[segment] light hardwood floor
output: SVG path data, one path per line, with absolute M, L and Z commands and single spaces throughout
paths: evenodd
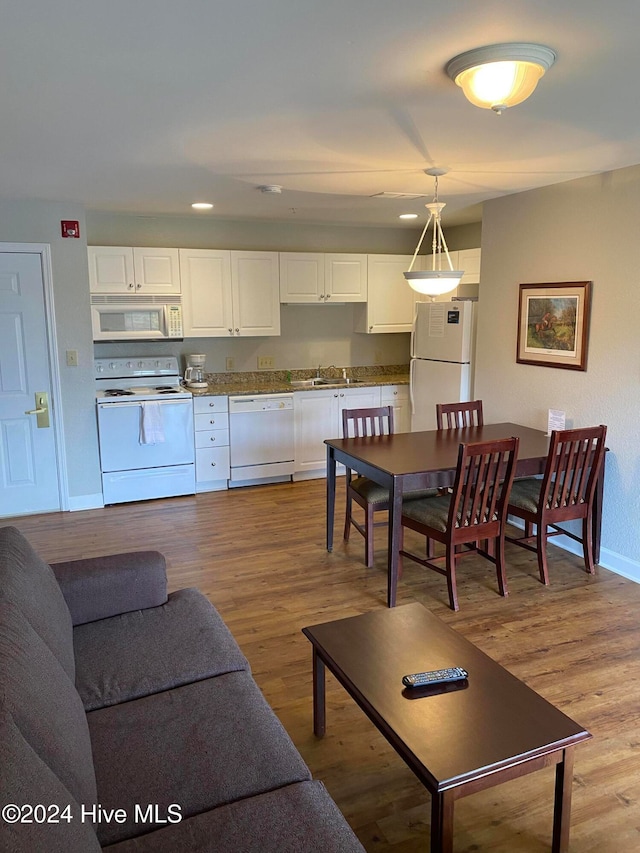
M 311 649 L 301 632 L 303 626 L 386 607 L 386 531 L 376 530 L 376 561 L 370 571 L 363 565 L 364 541 L 355 531 L 348 546 L 341 539 L 344 484 L 338 484 L 335 548 L 331 555 L 325 550 L 324 479 L 118 506 L 92 511 L 3 519 L 0 524 L 15 524 L 48 562 L 152 547 L 166 554 L 171 589 L 198 586 L 218 608 L 249 660 L 258 683 L 316 777 L 323 781 L 369 853 L 425 853 L 429 838 L 429 797 L 413 775 L 331 675 L 327 682 L 327 736 L 321 741 L 312 735 Z M 509 598 L 499 597 L 493 566 L 475 555 L 464 560 L 458 574 L 460 612 L 448 610 L 445 578 L 407 561 L 397 596 L 400 605 L 416 599 L 595 735 L 576 750 L 570 850 L 574 853 L 636 853 L 640 848 L 640 586 L 599 567 L 595 578 L 585 575 L 581 560 L 552 546 L 549 589 L 538 583 L 535 556 L 507 544 Z M 536 852 L 550 849 L 554 774 L 550 768 L 457 802 L 454 851 Z

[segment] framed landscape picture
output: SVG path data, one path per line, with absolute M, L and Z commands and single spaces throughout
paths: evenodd
M 517 347 L 517 363 L 586 371 L 591 294 L 592 282 L 565 282 L 545 284 L 520 284 Z

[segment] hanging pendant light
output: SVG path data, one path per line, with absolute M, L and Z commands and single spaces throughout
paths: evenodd
M 429 216 L 415 251 L 408 271 L 404 273 L 404 277 L 415 291 L 433 297 L 447 293 L 458 287 L 464 271 L 454 270 L 442 229 L 441 224 L 441 213 L 446 204 L 438 201 L 438 177 L 446 173 L 446 170 L 433 168 L 424 171 L 435 178 L 434 200 L 425 206 L 429 211 Z M 427 270 L 413 270 L 416 259 L 429 227 L 433 222 L 431 269 Z M 446 266 L 443 270 L 443 259 L 446 260 Z

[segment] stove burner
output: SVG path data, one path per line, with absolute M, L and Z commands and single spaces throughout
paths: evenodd
M 154 390 L 156 390 L 158 394 L 162 395 L 163 394 L 170 394 L 175 393 L 175 389 L 174 389 L 170 387 L 165 387 L 167 388 L 158 388 Z
M 154 390 L 155 390 L 159 392 L 167 392 L 172 391 L 174 390 L 172 386 L 162 385 L 164 386 L 156 386 Z
M 106 397 L 113 397 L 126 396 L 133 395 L 134 392 L 130 390 L 118 389 L 108 389 L 104 391 Z

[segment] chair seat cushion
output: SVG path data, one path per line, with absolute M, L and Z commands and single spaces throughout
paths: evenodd
M 523 478 L 514 481 L 509 498 L 509 505 L 519 509 L 534 513 L 537 512 L 542 480 L 534 478 Z
M 359 495 L 369 503 L 376 504 L 387 504 L 389 499 L 389 493 L 387 489 L 365 477 L 357 477 L 351 481 L 351 488 Z M 437 489 L 427 489 L 423 490 L 409 491 L 403 495 L 403 500 L 415 500 L 435 496 L 438 494 Z
M 414 500 L 407 500 L 403 505 L 402 515 L 421 524 L 429 527 L 438 531 L 443 532 L 447 529 L 450 501 L 450 494 Z

